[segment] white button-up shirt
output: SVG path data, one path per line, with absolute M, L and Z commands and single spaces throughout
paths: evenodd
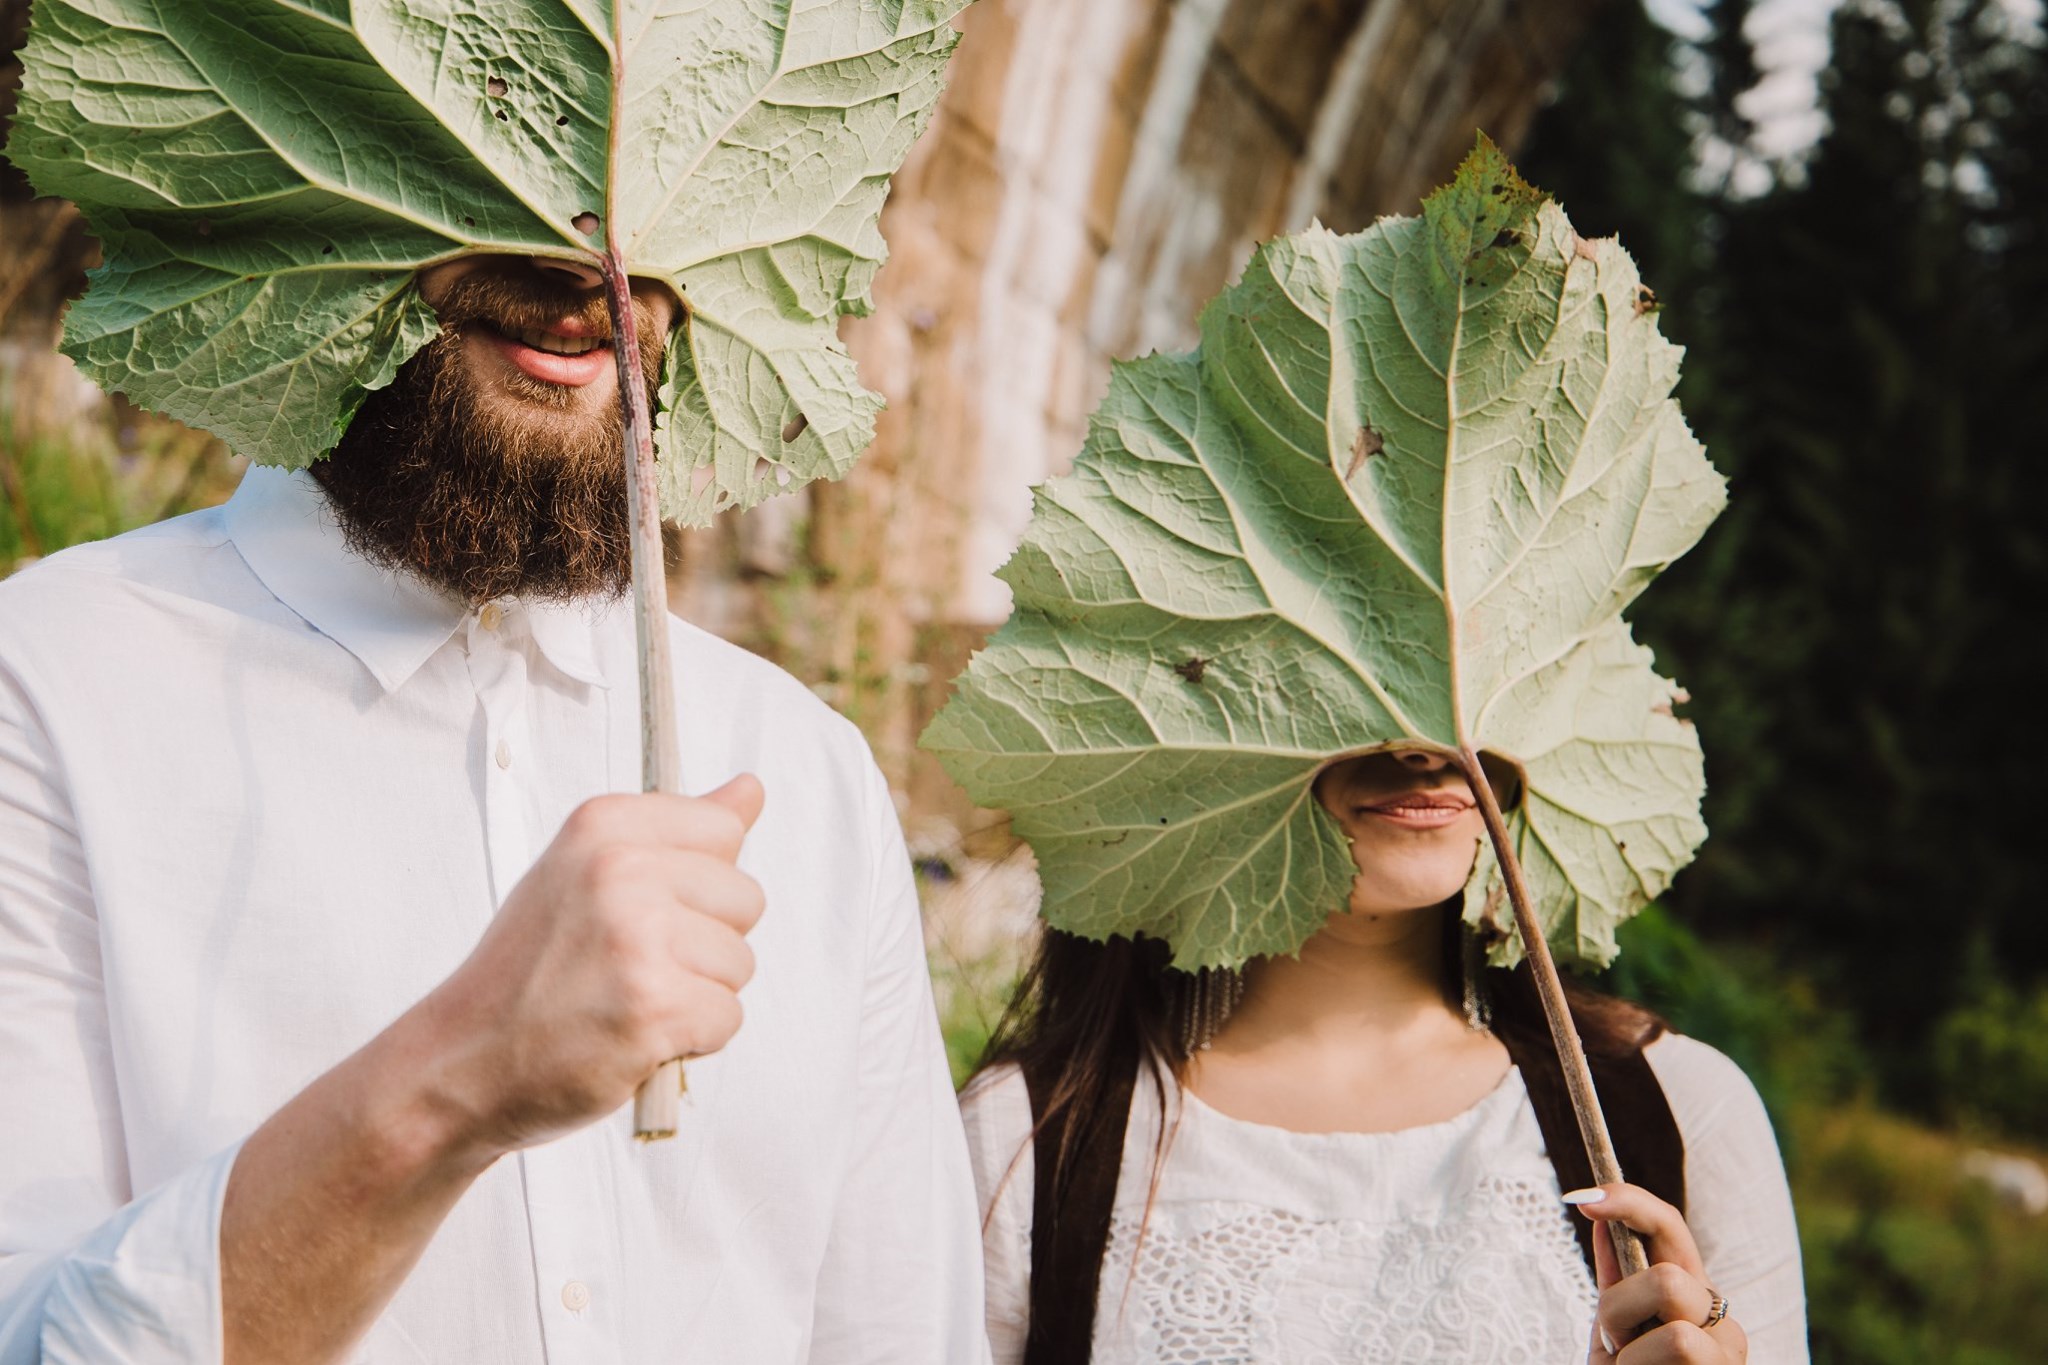
M 310 478 L 257 468 L 227 506 L 51 557 L 0 585 L 0 1362 L 218 1362 L 222 1351 L 218 1235 L 222 1197 L 240 1141 L 289 1098 L 392 1021 L 459 966 L 503 898 L 582 799 L 639 788 L 638 698 L 630 611 L 494 603 L 477 612 L 351 554 Z M 767 891 L 742 1031 L 724 1052 L 692 1063 L 680 1136 L 636 1145 L 628 1109 L 562 1140 L 501 1160 L 470 1188 L 352 1360 L 380 1365 L 853 1362 L 954 1364 L 984 1355 L 975 1200 L 925 974 L 917 905 L 891 799 L 855 729 L 774 667 L 678 621 L 673 628 L 685 790 L 702 792 L 745 770 L 760 775 L 768 800 L 740 861 Z

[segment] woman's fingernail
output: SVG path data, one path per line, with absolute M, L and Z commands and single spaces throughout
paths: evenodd
M 1579 1206 L 1603 1202 L 1608 1196 L 1606 1190 L 1596 1187 L 1572 1191 L 1563 1195 L 1563 1202 L 1568 1205 Z
M 1599 1335 L 1605 1350 L 1609 1355 L 1618 1355 L 1618 1349 L 1612 1337 L 1602 1325 L 1599 1329 Z

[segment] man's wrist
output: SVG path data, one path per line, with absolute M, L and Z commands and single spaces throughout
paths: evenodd
M 366 1088 L 365 1117 L 378 1136 L 396 1175 L 408 1172 L 430 1183 L 440 1179 L 473 1180 L 506 1150 L 487 1133 L 478 1096 L 461 1078 L 462 1041 L 448 1029 L 442 1002 L 430 996 L 395 1022 L 357 1056 Z

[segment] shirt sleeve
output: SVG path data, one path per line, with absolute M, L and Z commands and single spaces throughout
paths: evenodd
M 218 1237 L 220 1210 L 233 1150 L 178 1174 L 137 1198 L 130 1189 L 96 919 L 81 843 L 52 746 L 25 692 L 15 679 L 0 669 L 0 1096 L 0 1309 L 0 1365 L 121 1361 L 142 1365 L 218 1361 L 221 1355 Z
M 1034 1163 L 1029 1146 L 1032 1126 L 1028 1095 L 1021 1074 L 1012 1066 L 987 1072 L 969 1085 L 961 1100 L 974 1176 L 981 1206 L 987 1327 L 994 1365 L 1019 1365 L 1024 1357 L 1029 1324 L 1030 1257 L 1035 1183 Z
M 975 1212 L 965 1142 L 940 1033 L 924 954 L 922 919 L 904 841 L 885 785 L 870 764 L 865 816 L 874 858 L 851 1160 L 819 1278 L 810 1357 L 814 1365 L 968 1365 L 987 1360 Z
M 1807 1365 L 1809 1354 L 1799 1241 L 1788 1184 L 1770 1120 L 1752 1083 L 1734 1062 L 1710 1046 L 1682 1035 L 1666 1034 L 1644 1052 L 1666 1094 L 1685 1145 L 1687 1218 L 1714 1288 L 1730 1302 L 1730 1312 L 1749 1336 L 1751 1365 Z

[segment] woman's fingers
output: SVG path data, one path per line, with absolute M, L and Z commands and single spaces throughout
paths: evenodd
M 1713 1296 L 1701 1279 L 1671 1262 L 1659 1263 L 1610 1287 L 1600 1297 L 1596 1321 L 1609 1340 L 1625 1347 L 1645 1324 L 1703 1324 L 1712 1309 Z
M 1675 1264 L 1694 1276 L 1704 1278 L 1704 1267 L 1691 1234 L 1680 1212 L 1640 1187 L 1622 1183 L 1571 1192 L 1564 1196 L 1566 1202 L 1601 1224 L 1623 1223 L 1643 1237 L 1650 1262 Z M 1596 1255 L 1597 1243 L 1608 1238 L 1596 1234 Z
M 1623 1348 L 1618 1356 L 1609 1357 L 1617 1365 L 1742 1365 L 1746 1360 L 1746 1342 L 1738 1333 L 1725 1337 L 1720 1330 L 1709 1332 L 1688 1321 L 1664 1324 Z
M 1733 1322 L 1719 1324 L 1711 1332 L 1700 1327 L 1712 1311 L 1714 1301 L 1695 1242 L 1679 1210 L 1638 1187 L 1620 1183 L 1567 1194 L 1566 1200 L 1599 1224 L 1594 1236 L 1596 1272 L 1601 1291 L 1590 1361 L 1597 1365 L 1738 1365 L 1746 1359 L 1746 1337 Z M 1609 1232 L 1618 1225 L 1633 1229 L 1643 1240 L 1650 1267 L 1623 1279 Z

